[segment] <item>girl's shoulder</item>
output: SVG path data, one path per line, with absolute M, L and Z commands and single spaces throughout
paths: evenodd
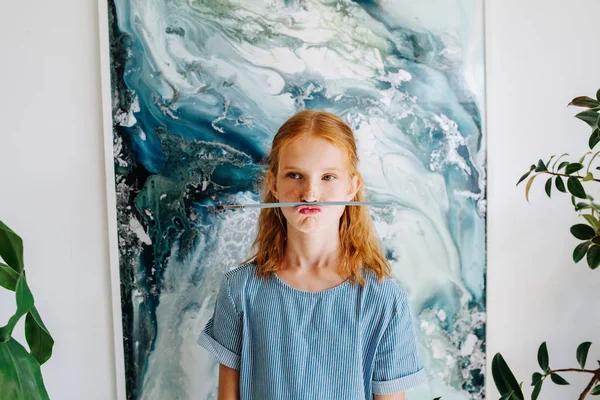
M 369 297 L 376 302 L 391 306 L 395 309 L 401 308 L 404 303 L 408 302 L 408 292 L 403 288 L 392 278 L 385 277 L 380 281 L 377 275 L 373 272 L 365 268 L 365 274 L 366 282 L 364 290 Z
M 247 285 L 252 280 L 256 279 L 256 265 L 251 261 L 233 268 L 226 272 L 225 272 L 224 276 L 228 281 L 230 288 L 230 290 L 234 288 L 240 288 Z
M 252 287 L 256 280 L 256 265 L 251 262 L 248 262 L 244 264 L 233 268 L 224 273 L 223 278 L 222 290 L 226 290 L 228 296 L 233 303 L 236 309 L 243 311 L 244 304 L 243 297 L 246 292 L 247 295 L 249 287 Z

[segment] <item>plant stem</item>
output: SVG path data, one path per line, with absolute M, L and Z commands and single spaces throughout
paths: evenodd
M 549 374 L 557 372 L 585 372 L 595 374 L 600 374 L 600 369 L 596 370 L 577 369 L 575 368 L 568 368 L 566 369 L 561 369 L 551 370 L 546 374 Z
M 561 369 L 551 370 L 546 373 L 547 376 L 553 373 L 560 372 L 584 372 L 591 373 L 594 375 L 591 380 L 586 387 L 577 400 L 583 400 L 590 391 L 594 387 L 595 383 L 600 381 L 600 368 L 596 370 L 591 370 L 571 368 Z
M 596 372 L 594 376 L 581 394 L 578 400 L 584 400 L 584 399 L 594 386 L 596 382 L 600 381 L 600 370 L 599 368 Z
M 546 170 L 547 171 L 540 171 L 540 173 L 547 173 L 552 175 L 568 177 L 568 178 L 571 177 L 583 179 L 584 177 L 577 175 L 571 175 L 558 173 Z M 589 181 L 595 181 L 600 182 L 600 179 L 599 179 L 594 178 Z

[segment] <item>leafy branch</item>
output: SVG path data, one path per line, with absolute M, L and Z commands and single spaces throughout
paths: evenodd
M 40 367 L 51 357 L 54 341 L 36 309 L 33 296 L 27 283 L 23 260 L 23 243 L 21 238 L 0 220 L 0 286 L 15 293 L 16 301 L 16 311 L 9 319 L 7 324 L 0 327 L 0 390 L 2 399 L 27 399 L 44 400 L 49 398 L 44 385 Z M 18 321 L 25 315 L 25 337 L 30 350 L 29 352 L 17 341 L 11 336 Z
M 547 163 L 540 159 L 536 164 L 532 164 L 529 169 L 517 182 L 517 186 L 529 177 L 525 190 L 525 196 L 528 202 L 530 189 L 535 178 L 543 174 L 550 175 L 545 184 L 545 193 L 551 198 L 553 185 L 559 192 L 570 194 L 574 209 L 585 219 L 585 223 L 573 225 L 570 229 L 571 234 L 582 241 L 573 250 L 573 259 L 576 264 L 585 257 L 590 268 L 594 271 L 600 264 L 600 204 L 594 202 L 594 198 L 585 192 L 584 183 L 592 182 L 600 182 L 590 170 L 595 159 L 600 152 L 587 151 L 577 162 L 564 161 L 557 163 L 569 153 L 563 154 L 551 163 L 555 156 L 551 156 Z M 578 400 L 582 400 L 588 395 L 600 395 L 600 368 L 593 370 L 585 367 L 591 342 L 582 342 L 576 350 L 576 358 L 581 368 L 550 369 L 546 341 L 538 349 L 537 358 L 542 371 L 533 373 L 531 385 L 533 389 L 531 399 L 536 400 L 540 393 L 544 382 L 548 378 L 557 385 L 570 385 L 559 373 L 572 372 L 593 374 L 591 379 L 579 396 Z M 501 395 L 501 400 L 525 400 L 522 388 L 523 381 L 519 384 L 501 354 L 497 353 L 492 360 L 492 372 L 495 384 Z M 584 96 L 573 99 L 569 105 L 588 109 L 574 116 L 585 122 L 593 129 L 588 141 L 588 145 L 591 151 L 600 141 L 600 90 L 597 90 L 596 99 Z M 585 166 L 584 161 L 589 154 L 593 154 Z M 589 213 L 583 211 L 589 209 Z
M 600 266 L 600 204 L 594 202 L 594 198 L 585 191 L 584 182 L 600 182 L 590 170 L 594 161 L 600 152 L 587 151 L 577 162 L 563 161 L 558 164 L 561 159 L 569 154 L 565 153 L 560 156 L 551 164 L 555 154 L 546 162 L 540 159 L 536 164 L 532 164 L 527 172 L 521 176 L 516 185 L 518 185 L 529 177 L 526 183 L 525 194 L 526 199 L 529 203 L 529 192 L 535 178 L 540 175 L 545 174 L 550 175 L 545 184 L 545 193 L 551 198 L 553 186 L 560 192 L 570 194 L 572 203 L 576 212 L 585 219 L 586 223 L 573 225 L 570 230 L 576 238 L 583 241 L 574 248 L 572 256 L 576 264 L 585 257 L 589 267 L 594 270 Z M 575 115 L 575 117 L 587 123 L 593 129 L 588 141 L 588 145 L 591 151 L 600 141 L 600 90 L 597 91 L 597 100 L 584 96 L 575 98 L 569 105 L 588 108 L 588 109 Z M 584 162 L 588 155 L 592 155 L 585 167 Z M 581 213 L 582 210 L 590 210 L 589 213 Z M 600 166 L 596 166 L 594 170 L 600 170 Z M 581 173 L 585 168 L 585 174 Z
M 531 386 L 534 387 L 531 398 L 533 400 L 537 399 L 542 388 L 544 382 L 549 376 L 551 381 L 557 385 L 569 385 L 570 383 L 557 372 L 576 372 L 589 373 L 593 375 L 590 381 L 578 398 L 579 400 L 583 400 L 587 395 L 600 395 L 600 368 L 594 370 L 586 369 L 585 367 L 591 342 L 584 342 L 579 345 L 576 352 L 576 358 L 581 368 L 550 369 L 549 364 L 549 358 L 546 341 L 539 346 L 537 357 L 542 371 L 533 373 Z M 518 384 L 516 379 L 500 353 L 497 353 L 492 362 L 492 373 L 494 381 L 498 389 L 502 394 L 501 400 L 524 400 L 524 396 L 522 390 L 522 382 Z M 600 366 L 600 359 L 598 363 Z

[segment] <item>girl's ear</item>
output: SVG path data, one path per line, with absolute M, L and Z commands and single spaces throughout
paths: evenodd
M 270 191 L 276 199 L 279 199 L 279 196 L 277 192 L 276 181 L 275 177 L 271 170 L 270 169 L 266 171 L 266 176 L 265 178 Z
M 356 195 L 359 189 L 362 184 L 362 182 L 358 175 L 354 175 L 351 179 L 350 185 L 348 193 L 348 201 L 352 201 Z

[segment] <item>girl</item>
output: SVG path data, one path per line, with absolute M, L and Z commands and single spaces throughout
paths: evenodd
M 320 201 L 364 201 L 364 186 L 359 172 L 356 145 L 352 129 L 336 115 L 323 111 L 305 110 L 293 116 L 281 126 L 274 138 L 263 185 L 263 202 L 307 202 L 306 206 L 261 209 L 253 255 L 236 268 L 225 273 L 218 293 L 213 315 L 200 335 L 198 342 L 216 357 L 219 364 L 218 400 L 241 399 L 266 400 L 405 399 L 404 392 L 425 382 L 425 372 L 418 352 L 407 293 L 391 280 L 390 267 L 380 248 L 368 210 L 363 206 L 339 206 L 311 207 L 309 203 Z

